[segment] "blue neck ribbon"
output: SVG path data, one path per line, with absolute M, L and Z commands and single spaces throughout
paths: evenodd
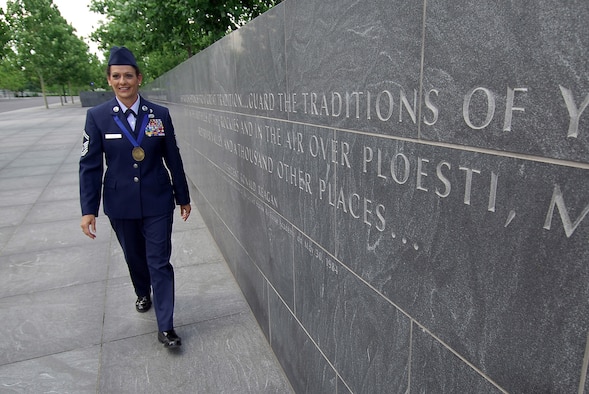
M 148 119 L 148 115 L 146 114 L 143 119 L 140 130 L 139 135 L 137 141 L 126 126 L 123 124 L 121 120 L 117 115 L 113 115 L 114 120 L 130 142 L 131 142 L 134 147 L 138 147 L 140 146 L 145 133 L 145 129 L 147 125 Z

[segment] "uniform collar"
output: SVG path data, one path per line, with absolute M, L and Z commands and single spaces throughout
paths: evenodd
M 138 114 L 141 100 L 141 98 L 138 94 L 138 97 L 134 104 L 129 108 L 135 112 L 133 113 Z M 118 100 L 119 99 L 115 97 L 116 100 L 120 108 L 122 113 L 125 113 L 128 108 Z

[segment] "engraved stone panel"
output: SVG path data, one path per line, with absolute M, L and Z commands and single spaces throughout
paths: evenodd
M 423 14 L 423 5 L 418 2 L 386 1 L 381 0 L 369 4 L 347 0 L 330 0 L 318 2 L 310 0 L 285 2 L 286 24 L 286 45 L 288 92 L 280 97 L 279 110 L 288 112 L 290 120 L 385 134 L 416 138 L 418 129 L 416 121 L 410 118 L 417 116 L 417 101 L 421 52 L 421 34 Z
M 425 29 L 423 93 L 431 97 L 431 105 L 423 109 L 424 119 L 421 129 L 421 137 L 431 140 L 587 162 L 589 158 L 589 116 L 583 112 L 589 103 L 589 72 L 587 66 L 589 51 L 589 30 L 586 26 L 589 15 L 589 2 L 580 0 L 563 4 L 547 1 L 530 3 L 501 0 L 491 4 L 466 0 L 452 1 L 428 1 Z
M 283 366 L 289 366 L 284 369 L 296 392 L 323 392 L 327 393 L 334 392 L 339 385 L 336 373 L 332 367 L 325 359 L 312 341 L 306 334 L 291 314 L 274 294 L 269 293 L 269 307 L 272 318 L 270 322 L 271 339 L 270 343 L 279 360 Z M 347 390 L 337 392 L 352 392 Z
M 347 190 L 364 190 L 376 213 L 381 206 L 382 218 L 374 224 L 364 220 L 365 231 L 358 232 L 359 219 L 344 210 L 345 204 L 336 205 L 337 212 L 337 259 L 359 275 L 386 297 L 473 364 L 508 388 L 517 387 L 516 381 L 503 381 L 505 364 L 503 346 L 507 347 L 515 365 L 509 367 L 510 371 L 528 375 L 528 384 L 535 379 L 567 379 L 571 385 L 578 377 L 578 370 L 572 366 L 582 364 L 587 333 L 577 327 L 589 325 L 589 291 L 584 281 L 577 280 L 589 276 L 587 241 L 589 228 L 580 224 L 589 207 L 587 197 L 586 170 L 549 164 L 372 137 L 352 136 L 350 155 L 355 163 L 361 162 L 353 173 L 338 173 L 339 184 Z M 558 377 L 542 367 L 556 359 L 559 365 L 570 365 L 570 376 L 558 370 Z M 538 347 L 538 343 L 555 345 Z
M 195 201 L 296 391 L 308 392 L 577 392 L 587 385 L 586 355 L 589 321 L 589 256 L 587 215 L 589 211 L 589 70 L 586 59 L 589 52 L 589 2 L 579 0 L 558 4 L 545 0 L 529 3 L 432 0 L 417 3 L 379 0 L 374 2 L 286 0 L 155 81 L 141 94 L 170 106 L 188 177 L 196 189 Z
M 469 367 L 455 354 L 435 340 L 430 335 L 420 328 L 416 326 L 412 329 L 413 344 L 412 348 L 411 383 L 412 390 L 419 392 L 446 393 L 482 393 L 497 394 L 505 392 L 486 379 L 481 379 L 481 375 Z M 541 386 L 530 390 L 528 388 L 518 392 L 555 392 L 546 387 Z
M 235 36 L 232 42 L 236 60 L 235 81 L 237 85 L 236 92 L 241 93 L 240 105 L 235 109 L 237 112 L 283 119 L 287 119 L 287 112 L 277 113 L 280 98 L 278 92 L 283 92 L 287 90 L 286 81 L 286 54 L 283 49 L 284 43 L 284 7 L 275 7 L 265 13 L 263 18 L 255 19 L 240 29 L 240 34 Z M 264 74 L 264 78 L 259 77 Z
M 405 392 L 407 388 L 409 355 L 410 327 L 410 319 L 397 308 L 371 290 L 356 276 L 333 261 L 331 257 L 316 245 L 299 235 L 297 239 L 295 251 L 296 268 L 296 315 L 325 355 L 335 367 L 352 392 Z

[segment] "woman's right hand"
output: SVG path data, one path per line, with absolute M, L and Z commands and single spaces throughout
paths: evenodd
M 90 215 L 86 215 L 82 216 L 81 223 L 81 228 L 85 235 L 92 239 L 96 238 L 96 220 L 95 215 L 89 214 Z

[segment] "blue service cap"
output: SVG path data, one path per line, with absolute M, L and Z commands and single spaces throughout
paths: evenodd
M 137 63 L 133 54 L 128 48 L 124 47 L 119 47 L 115 46 L 110 49 L 110 56 L 108 61 L 108 65 L 128 65 L 132 66 L 137 67 Z

